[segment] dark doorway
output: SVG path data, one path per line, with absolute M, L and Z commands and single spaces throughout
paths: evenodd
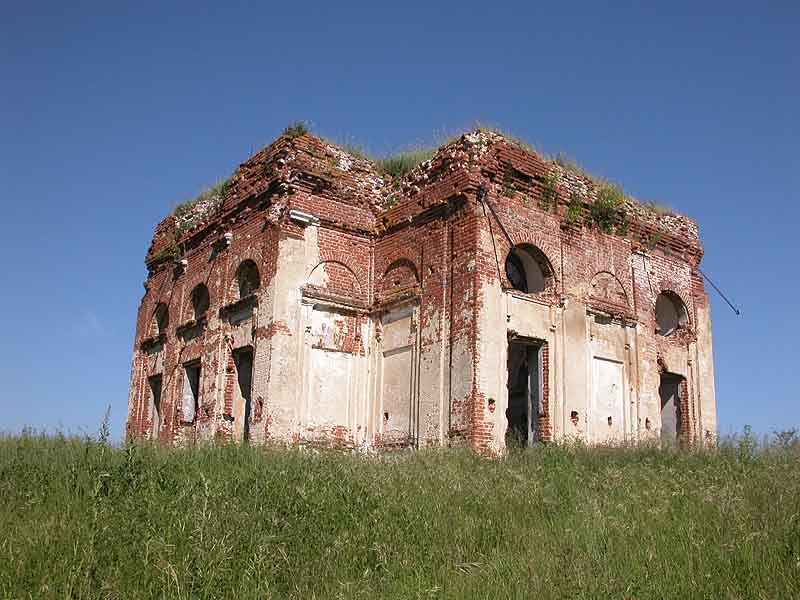
M 681 431 L 680 395 L 683 378 L 677 375 L 666 373 L 662 373 L 660 381 L 659 393 L 661 402 L 661 441 L 672 444 L 678 443 Z
M 236 367 L 238 386 L 238 396 L 237 400 L 240 407 L 236 412 L 241 416 L 241 436 L 244 441 L 248 441 L 250 437 L 251 405 L 252 385 L 253 356 L 253 352 L 252 348 L 246 348 L 234 352 L 234 359 Z
M 184 370 L 185 374 L 182 401 L 182 420 L 184 424 L 190 424 L 194 423 L 199 405 L 200 399 L 201 366 L 199 361 L 194 361 L 184 365 Z
M 148 380 L 151 394 L 151 439 L 157 439 L 161 426 L 161 406 L 162 384 L 162 375 L 151 376 Z
M 541 345 L 532 343 L 511 342 L 509 346 L 508 355 L 508 407 L 506 411 L 507 422 L 506 439 L 507 446 L 529 446 L 538 440 L 538 422 L 541 409 Z

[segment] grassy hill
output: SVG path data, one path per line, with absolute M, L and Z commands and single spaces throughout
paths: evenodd
M 747 437 L 716 452 L 674 452 L 651 449 L 590 449 L 552 446 L 510 453 L 505 459 L 487 460 L 466 451 L 431 451 L 374 457 L 326 452 L 227 447 L 172 450 L 150 446 L 114 448 L 96 440 L 26 435 L 0 438 L 0 594 L 4 598 L 626 598 L 800 598 L 800 452 L 796 446 L 757 451 Z

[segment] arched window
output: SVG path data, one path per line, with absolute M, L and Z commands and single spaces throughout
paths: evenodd
M 240 299 L 250 295 L 260 287 L 260 277 L 258 269 L 255 263 L 251 260 L 244 260 L 237 270 L 236 275 Z
M 210 299 L 208 289 L 206 285 L 200 282 L 193 290 L 191 296 L 191 300 L 194 316 L 194 320 L 198 320 L 204 316 L 208 310 L 210 305 Z
M 543 252 L 531 244 L 522 244 L 513 247 L 507 257 L 505 267 L 507 279 L 513 288 L 524 293 L 536 293 L 544 291 L 548 287 L 553 275 L 549 262 Z
M 154 335 L 158 335 L 165 334 L 169 323 L 168 306 L 163 303 L 159 303 L 154 311 L 152 327 Z
M 658 328 L 657 333 L 663 336 L 669 336 L 679 329 L 687 326 L 688 322 L 688 312 L 682 300 L 673 292 L 666 291 L 659 294 L 656 303 L 656 319 Z

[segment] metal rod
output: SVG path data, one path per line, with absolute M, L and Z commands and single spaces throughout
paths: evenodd
M 490 201 L 488 201 L 486 188 L 482 186 L 478 191 L 478 200 L 483 204 L 488 207 L 498 224 L 501 230 L 512 247 L 514 246 L 514 243 L 510 235 L 509 235 L 502 222 L 495 211 L 493 206 Z
M 740 311 L 737 309 L 713 281 L 706 275 L 698 266 L 697 270 L 703 277 L 725 301 L 729 306 L 733 310 L 737 316 L 741 315 Z

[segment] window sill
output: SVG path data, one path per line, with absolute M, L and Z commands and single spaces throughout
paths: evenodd
M 196 330 L 201 330 L 206 327 L 207 322 L 207 318 L 205 314 L 197 319 L 189 321 L 181 325 L 176 328 L 176 335 L 183 337 L 192 332 Z
M 220 308 L 219 313 L 220 317 L 225 318 L 238 312 L 256 307 L 258 304 L 257 294 L 252 293 L 233 303 L 224 306 Z
M 166 333 L 160 333 L 159 335 L 146 338 L 142 340 L 140 344 L 140 348 L 145 351 L 150 350 L 159 346 L 163 346 L 166 341 Z

